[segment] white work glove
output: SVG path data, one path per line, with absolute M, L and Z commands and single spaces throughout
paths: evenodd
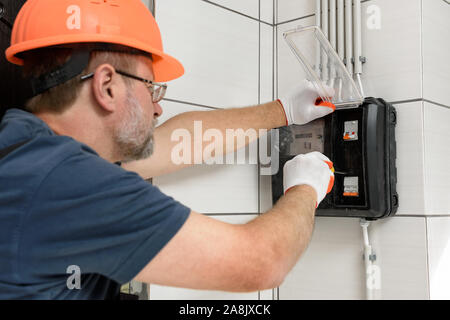
M 335 106 L 329 102 L 325 102 L 320 99 L 320 96 L 312 82 L 305 80 L 303 82 L 291 89 L 289 93 L 280 99 L 278 100 L 281 104 L 284 110 L 286 118 L 286 125 L 288 126 L 293 124 L 302 125 L 310 122 L 314 120 L 325 116 L 335 111 Z M 330 87 L 326 87 L 327 92 L 331 98 L 334 94 L 334 89 Z
M 334 170 L 332 162 L 324 155 L 318 152 L 311 152 L 311 153 L 299 155 L 285 163 L 283 174 L 283 181 L 284 191 L 285 195 L 292 187 L 299 185 L 308 185 L 315 189 L 317 196 L 316 208 L 325 197 L 332 189 L 334 182 Z

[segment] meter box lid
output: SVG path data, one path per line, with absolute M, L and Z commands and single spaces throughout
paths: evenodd
M 323 101 L 327 101 L 333 103 L 338 109 L 358 106 L 363 103 L 364 98 L 350 75 L 343 62 L 324 35 L 320 28 L 316 26 L 301 27 L 285 32 L 283 35 L 287 43 L 306 73 L 306 78 L 312 82 L 318 91 Z M 334 89 L 334 96 L 330 97 L 328 86 Z

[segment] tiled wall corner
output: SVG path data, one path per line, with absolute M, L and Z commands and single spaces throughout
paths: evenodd
M 274 10 L 275 0 L 260 0 L 260 7 L 261 5 L 260 14 L 260 20 L 269 24 L 273 27 L 274 23 L 275 23 L 274 18 Z
M 261 48 L 260 55 L 260 103 L 270 102 L 274 100 L 274 69 L 275 65 L 274 56 L 274 27 L 260 23 L 260 44 Z
M 285 23 L 285 22 L 303 17 L 314 14 L 315 10 L 315 1 L 311 1 L 307 0 L 306 1 L 290 0 L 275 0 L 276 5 L 277 9 L 277 24 Z
M 424 102 L 424 136 L 425 148 L 424 152 L 425 184 L 425 211 L 427 215 L 450 215 L 450 172 L 448 168 L 450 153 L 450 108 L 436 105 L 428 102 Z M 450 87 L 450 80 L 448 84 Z
M 238 0 L 210 0 L 210 2 L 214 3 L 219 5 L 230 9 L 246 15 L 256 19 L 260 18 L 259 17 L 258 2 L 260 0 L 248 0 L 244 1 Z
M 424 182 L 424 145 L 423 136 L 424 132 L 423 125 L 423 101 L 416 102 L 397 104 L 395 106 L 397 113 L 396 142 L 397 140 L 397 157 L 396 161 L 397 173 L 397 191 L 399 195 L 399 207 L 396 215 L 425 215 Z
M 246 1 L 238 0 L 211 0 L 211 2 L 250 17 L 254 19 L 260 20 L 270 25 L 274 25 L 274 16 L 273 12 L 274 0 L 244 0 Z
M 442 300 L 450 300 L 450 221 L 450 217 L 427 217 L 428 252 L 429 265 L 430 297 L 433 300 L 439 299 Z
M 450 107 L 450 90 L 448 89 L 450 85 L 450 59 L 448 58 L 450 50 L 450 16 L 450 4 L 442 0 L 422 0 L 423 20 L 422 32 L 423 36 L 422 44 L 423 46 L 423 66 L 424 70 L 423 77 L 423 97 L 428 100 Z

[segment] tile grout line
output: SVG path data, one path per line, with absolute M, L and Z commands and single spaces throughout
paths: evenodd
M 199 0 L 212 5 L 218 7 L 231 12 L 242 16 L 267 25 L 273 27 L 279 25 L 284 24 L 298 20 L 299 20 L 310 17 L 315 15 L 316 14 L 312 14 L 296 18 L 278 23 L 277 24 L 275 20 L 273 20 L 273 24 L 270 23 L 263 20 L 262 21 L 259 15 L 259 19 L 257 19 L 253 17 L 238 11 L 221 5 L 216 3 L 209 0 Z M 450 2 L 446 0 L 442 0 L 442 1 L 450 6 Z M 374 0 L 364 0 L 360 3 L 365 3 Z
M 276 55 L 276 72 L 276 98 L 278 98 L 278 84 L 279 80 L 278 75 L 279 71 L 278 64 L 278 26 L 276 25 L 274 26 L 276 37 L 275 36 L 276 42 L 276 51 L 275 49 Z M 278 23 L 278 0 L 274 0 L 274 8 L 275 8 L 274 13 L 275 19 L 273 24 Z M 274 300 L 280 300 L 280 288 L 278 285 L 273 292 L 274 298 Z
M 198 107 L 206 108 L 214 110 L 221 110 L 226 108 L 224 108 L 215 107 L 199 104 L 186 101 L 178 100 L 176 99 L 164 98 L 163 101 L 172 102 L 181 104 L 185 104 Z
M 396 215 L 386 218 L 376 220 L 376 221 L 380 221 L 389 219 L 394 218 L 450 218 L 450 214 L 446 215 L 416 215 L 408 214 L 410 215 L 404 214 L 396 214 Z M 203 213 L 203 215 L 212 216 L 233 216 L 250 215 L 254 215 L 259 216 L 258 212 L 252 212 L 254 213 L 248 212 L 227 213 L 225 212 L 217 212 L 213 213 Z M 319 218 L 324 218 L 345 219 L 360 219 L 360 217 L 343 217 L 321 216 L 316 216 Z
M 258 61 L 258 104 L 262 103 L 261 102 L 261 21 L 258 26 Z M 259 156 L 260 149 L 259 142 L 259 137 L 258 139 L 258 143 L 257 147 L 258 153 L 257 164 L 258 162 L 257 171 L 257 180 L 258 178 L 257 188 L 258 196 L 257 195 L 258 202 L 258 206 L 257 204 L 259 216 L 261 213 L 261 205 L 260 207 L 261 199 L 261 179 L 260 174 L 261 172 Z M 258 16 L 260 22 L 261 20 L 261 0 L 258 0 Z M 258 291 L 258 298 L 260 298 L 259 293 Z
M 311 14 L 304 16 L 281 22 L 276 24 L 275 26 L 279 26 L 285 24 L 290 23 L 295 21 L 304 19 L 315 16 L 315 14 Z
M 388 101 L 388 103 L 395 105 L 408 103 L 419 102 L 427 102 L 436 106 L 442 107 L 450 110 L 450 106 L 448 106 L 435 102 L 431 100 L 421 98 L 412 99 L 395 101 Z M 163 101 L 173 102 L 175 103 L 186 104 L 198 107 L 206 108 L 216 110 L 221 110 L 226 108 L 215 107 L 192 102 L 185 101 L 181 100 L 168 98 L 164 98 Z M 272 100 L 276 100 L 274 96 L 276 90 L 276 95 L 278 95 L 278 84 L 276 80 L 275 71 L 275 64 L 277 64 L 277 46 L 273 53 L 274 55 L 273 61 L 272 76 L 273 86 L 276 87 L 272 94 Z M 277 42 L 275 38 L 275 31 L 274 29 L 273 41 Z
M 395 105 L 398 104 L 410 103 L 417 102 L 427 102 L 437 106 L 445 108 L 450 109 L 450 106 L 447 106 L 430 100 L 421 98 L 415 98 L 417 99 L 412 99 L 396 101 L 389 101 L 388 103 Z
M 296 18 L 284 21 L 279 23 L 275 23 L 275 26 L 288 23 L 290 22 L 294 22 L 294 21 L 310 17 L 315 15 L 316 14 L 312 14 L 304 16 L 303 16 Z M 360 2 L 363 3 L 365 3 L 374 0 L 364 0 Z M 450 5 L 450 1 L 445 0 L 441 0 L 444 2 L 449 5 Z
M 423 39 L 424 33 L 423 34 L 424 23 L 423 19 L 424 11 L 423 0 L 421 0 L 420 3 L 420 40 L 421 62 L 421 72 L 422 70 L 421 79 L 421 96 L 423 100 L 421 104 L 422 112 L 422 133 L 421 137 L 423 148 L 422 158 L 423 164 L 422 176 L 423 180 L 423 197 L 424 203 L 423 203 L 425 213 L 427 210 L 427 194 L 426 190 L 427 190 L 426 160 L 425 125 L 425 114 L 424 91 L 424 43 Z
M 423 99 L 424 102 L 429 102 L 427 103 L 434 104 L 436 106 L 442 107 L 448 109 L 450 109 L 450 106 L 446 106 L 446 105 L 435 102 L 427 99 Z
M 427 282 L 428 300 L 432 299 L 431 298 L 431 294 L 430 279 L 430 268 L 429 249 L 429 245 L 428 226 L 428 219 L 429 218 L 425 217 L 425 233 L 426 239 L 425 237 L 426 249 L 426 262 L 427 278 Z
M 276 7 L 275 9 L 276 0 L 272 0 L 272 24 L 273 22 L 272 31 L 272 82 L 271 86 L 272 94 L 272 100 L 275 100 L 275 63 L 276 55 L 275 51 L 276 29 L 277 29 L 276 25 L 275 25 L 277 21 L 276 14 Z M 278 296 L 278 287 L 276 288 L 272 288 L 272 300 L 276 300 Z
M 256 212 L 252 213 L 203 213 L 203 215 L 208 216 L 236 216 L 253 215 L 258 216 L 258 213 Z
M 275 25 L 287 24 L 285 23 L 293 22 L 297 20 L 308 18 L 316 15 L 315 14 L 314 12 L 313 14 L 311 14 L 304 16 L 296 18 L 281 22 Z M 365 3 L 373 0 L 364 0 L 362 1 L 361 2 L 361 3 Z
M 212 2 L 208 0 L 199 0 L 209 4 L 237 14 L 255 21 L 266 24 L 270 26 L 274 26 L 273 25 L 265 21 L 259 19 L 257 19 L 253 17 L 238 11 L 232 9 L 221 5 L 214 2 Z

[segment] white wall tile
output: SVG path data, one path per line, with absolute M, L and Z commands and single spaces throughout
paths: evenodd
M 276 0 L 277 5 L 278 19 L 277 23 L 281 23 L 287 21 L 307 16 L 315 13 L 315 0 L 304 0 L 300 1 L 296 0 Z
M 215 109 L 191 105 L 179 102 L 171 101 L 164 100 L 161 104 L 163 110 L 163 114 L 158 119 L 158 125 L 160 125 L 172 117 L 184 112 L 193 111 L 214 111 Z M 236 151 L 243 154 L 235 157 L 236 164 L 258 164 L 258 153 L 257 155 L 258 147 L 258 141 L 256 140 L 250 144 L 243 149 Z M 238 156 L 239 158 L 241 162 L 237 162 Z
M 150 300 L 258 300 L 258 292 L 242 293 L 238 293 L 218 291 L 197 290 L 177 288 L 155 285 L 150 285 Z M 211 216 L 221 221 L 234 224 L 244 224 L 257 217 L 257 215 L 229 215 L 225 216 Z M 263 297 L 267 297 L 271 294 L 271 290 L 261 292 Z
M 256 19 L 258 19 L 259 15 L 259 11 L 258 7 L 259 5 L 258 0 L 244 0 L 246 1 L 238 0 L 209 0 L 212 2 L 222 6 L 233 10 L 252 17 Z
M 311 242 L 307 250 L 279 288 L 279 299 L 283 300 L 296 299 L 365 299 L 365 276 L 364 272 L 362 228 L 359 223 L 359 219 L 318 217 Z M 375 264 L 379 267 L 381 275 L 381 289 L 376 296 L 380 299 L 428 299 L 425 218 L 399 217 L 394 217 L 372 223 L 369 229 L 369 237 L 377 258 Z
M 423 53 L 424 75 L 424 98 L 435 102 L 450 106 L 450 90 L 447 89 L 450 87 L 450 61 L 449 57 L 450 47 L 450 19 L 450 5 L 441 0 L 422 0 L 423 8 Z
M 258 213 L 258 169 L 257 164 L 231 165 L 208 165 L 197 165 L 166 175 L 154 178 L 153 183 L 159 187 L 163 192 L 181 202 L 199 213 Z M 189 111 L 207 111 L 211 109 L 167 101 L 162 102 L 163 113 L 158 124 L 160 125 L 172 117 L 178 114 Z
M 358 219 L 317 217 L 312 238 L 309 246 L 293 269 L 285 279 L 284 283 L 279 288 L 279 300 L 326 299 L 363 299 L 365 291 L 364 268 L 362 257 L 362 234 Z
M 387 300 L 396 299 L 429 299 L 427 257 L 426 231 L 425 218 L 421 217 L 394 217 L 374 222 L 369 229 L 372 245 L 377 258 L 376 265 L 380 268 L 381 274 L 381 299 Z
M 158 126 L 162 124 L 169 119 L 179 114 L 192 111 L 211 111 L 215 109 L 196 106 L 183 103 L 168 101 L 164 100 L 160 102 L 163 111 L 162 115 L 158 118 Z
M 271 24 L 273 25 L 274 23 L 274 0 L 260 0 L 261 10 L 261 14 L 260 18 L 261 20 Z
M 425 156 L 425 205 L 427 214 L 445 214 L 450 215 L 450 173 L 449 169 L 450 147 L 450 108 L 442 107 L 426 102 L 424 104 L 424 130 L 425 148 L 424 152 Z
M 260 61 L 261 65 L 260 70 L 260 102 L 262 103 L 271 101 L 274 99 L 273 90 L 273 86 L 274 80 L 273 76 L 274 70 L 274 28 L 265 24 L 261 24 L 261 52 Z
M 166 0 L 156 2 L 156 17 L 162 33 L 165 51 L 179 59 L 184 65 L 186 72 L 184 76 L 170 83 L 170 89 L 167 94 L 168 98 L 216 107 L 231 107 L 253 105 L 258 102 L 258 42 L 259 22 L 202 1 L 192 0 Z
M 362 78 L 366 96 L 380 97 L 388 101 L 399 101 L 422 98 L 421 41 L 421 28 L 420 24 L 421 14 L 420 0 L 375 0 L 362 3 L 362 36 L 363 54 L 368 60 L 364 65 Z M 381 29 L 369 29 L 366 22 L 370 16 L 366 12 L 368 6 L 378 5 L 381 15 Z
M 150 0 L 140 0 L 148 7 L 150 7 L 152 1 Z
M 260 207 L 261 213 L 267 212 L 269 210 L 273 207 L 272 194 L 272 186 L 271 182 L 272 176 L 264 175 L 260 175 Z
M 397 125 L 396 130 L 397 152 L 396 166 L 397 168 L 397 191 L 399 195 L 399 206 L 397 214 L 400 215 L 404 214 L 409 215 L 413 214 L 420 215 L 425 214 L 424 185 L 424 156 L 423 125 L 423 102 L 414 102 L 412 103 L 406 103 L 395 105 L 397 112 Z
M 430 288 L 430 299 L 434 300 L 439 299 L 450 300 L 450 221 L 450 217 L 429 217 L 427 221 L 428 247 Z
M 219 291 L 198 290 L 170 287 L 161 286 L 157 285 L 150 285 L 150 300 L 258 300 L 258 292 L 244 293 L 239 293 Z
M 428 299 L 430 295 L 428 281 L 426 227 L 424 215 L 430 211 L 425 189 L 426 181 L 437 184 L 437 174 L 430 180 L 433 170 L 442 166 L 438 157 L 426 172 L 428 147 L 427 132 L 427 116 L 431 123 L 450 123 L 444 115 L 441 121 L 433 119 L 437 114 L 420 102 L 402 103 L 395 106 L 398 112 L 397 139 L 397 158 L 398 180 L 397 189 L 400 196 L 400 205 L 397 217 L 374 222 L 370 228 L 371 241 L 377 256 L 376 264 L 380 267 L 382 286 L 376 297 L 383 299 Z M 426 83 L 422 83 L 422 57 L 421 0 L 372 0 L 363 3 L 363 55 L 367 57 L 367 62 L 364 66 L 363 82 L 366 96 L 380 97 L 388 101 L 401 101 L 422 98 L 427 90 Z M 358 219 L 318 217 L 316 221 L 316 226 L 310 246 L 279 289 L 279 299 L 365 299 L 361 228 Z M 277 26 L 277 89 L 276 96 L 280 97 L 295 83 L 305 77 L 304 71 L 286 45 L 282 36 L 283 32 L 301 25 L 306 26 L 315 24 L 315 17 L 308 17 Z M 278 0 L 278 23 L 314 13 L 314 1 L 298 1 Z M 366 11 L 369 5 L 379 6 L 381 14 L 381 30 L 369 30 L 367 26 L 368 15 Z M 434 127 L 441 135 L 434 146 L 434 153 L 440 144 L 441 154 L 448 154 L 441 148 L 444 143 L 450 145 L 441 128 Z M 269 181 L 261 182 L 261 202 L 264 194 L 270 194 Z M 436 203 L 442 207 L 443 196 L 434 192 L 441 200 Z M 293 13 L 302 7 L 302 15 Z M 434 45 L 439 42 L 429 36 Z M 423 217 L 408 217 L 411 215 L 420 215 Z M 444 55 L 449 50 L 442 50 Z M 429 9 L 434 5 L 428 4 Z
M 306 78 L 306 74 L 300 63 L 293 54 L 284 39 L 283 34 L 286 31 L 294 29 L 300 25 L 305 26 L 314 25 L 314 17 L 307 18 L 284 24 L 277 26 L 277 92 L 277 96 L 281 97 L 289 91 L 293 85 L 302 81 Z
M 174 173 L 159 177 L 154 178 L 153 182 L 166 194 L 173 197 L 195 211 L 202 213 L 258 213 L 258 174 L 257 165 L 198 165 L 196 166 L 187 168 Z
M 420 0 L 399 0 L 395 1 L 383 0 L 372 0 L 362 4 L 362 35 L 363 55 L 368 59 L 364 65 L 362 78 L 366 96 L 380 97 L 388 101 L 401 101 L 420 98 L 422 94 L 421 45 L 421 36 L 420 17 L 421 13 Z M 293 83 L 306 77 L 305 73 L 299 63 L 290 51 L 282 36 L 283 32 L 301 26 L 315 25 L 315 17 L 313 16 L 282 24 L 277 26 L 278 54 L 278 96 L 282 95 Z M 370 16 L 366 12 L 369 5 L 375 5 L 379 7 L 381 14 L 381 30 L 372 30 L 367 27 L 367 20 Z M 401 9 L 402 15 L 397 14 Z M 279 7 L 283 1 L 279 1 Z
M 255 19 L 259 19 L 270 24 L 273 24 L 274 17 L 273 12 L 274 0 L 247 0 L 243 1 L 241 0 L 212 0 L 211 2 L 215 3 L 222 6 L 246 15 L 251 17 Z M 259 3 L 260 2 L 261 7 L 259 10 Z
M 275 289 L 269 289 L 271 290 L 266 290 L 259 292 L 259 300 L 275 300 L 274 297 L 274 293 Z
M 233 224 L 244 224 L 256 218 L 259 215 L 224 215 L 220 216 L 212 216 L 215 218 L 221 221 Z M 260 301 L 261 300 L 272 300 L 273 292 L 271 289 L 267 289 L 269 290 L 264 290 L 259 292 Z M 249 295 L 250 299 L 253 299 L 253 293 L 247 293 L 242 294 L 238 294 L 244 297 L 245 296 Z

